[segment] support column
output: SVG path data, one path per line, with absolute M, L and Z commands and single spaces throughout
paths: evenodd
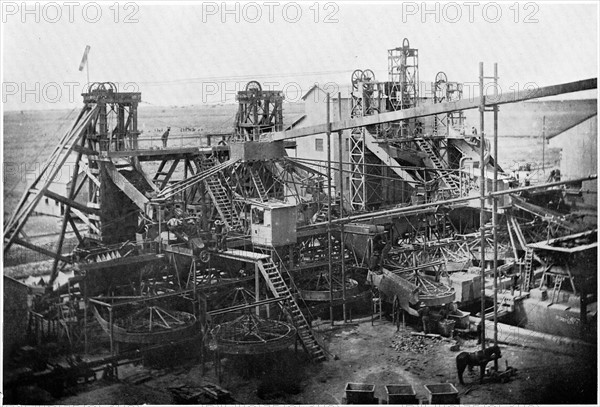
M 327 176 L 328 180 L 327 195 L 328 206 L 327 213 L 328 223 L 327 227 L 328 249 L 328 270 L 329 274 L 330 316 L 331 325 L 334 326 L 333 313 L 333 275 L 332 255 L 331 212 L 331 207 L 332 203 L 331 198 L 331 147 L 331 133 L 330 100 L 330 95 L 328 92 L 326 97 L 327 104 L 326 108 L 327 128 L 326 136 L 327 138 Z
M 138 148 L 138 137 L 139 133 L 138 130 L 137 107 L 137 103 L 133 102 L 130 109 L 131 119 L 132 117 L 131 124 L 131 130 L 133 143 L 132 144 L 132 148 L 135 150 L 139 149 Z
M 493 272 L 494 280 L 493 284 L 494 294 L 494 345 L 498 346 L 498 276 L 497 268 L 498 266 L 498 222 L 497 218 L 498 206 L 498 198 L 494 195 L 493 202 L 493 211 L 492 218 L 493 230 L 494 260 L 493 264 L 494 274 Z M 497 192 L 498 172 L 498 105 L 494 105 L 493 110 L 493 137 L 494 161 L 493 184 L 493 192 Z M 497 63 L 494 63 L 494 99 L 497 100 L 498 94 L 498 82 Z M 498 359 L 494 359 L 494 364 L 497 372 L 498 368 Z
M 111 356 L 114 356 L 114 345 L 113 318 L 113 310 L 112 306 L 110 307 L 109 308 L 109 320 L 110 340 L 110 348 Z
M 83 281 L 83 286 L 84 308 L 84 354 L 88 355 L 88 309 L 89 305 L 87 291 L 87 276 L 85 277 Z
M 255 264 L 255 299 L 258 303 L 259 300 L 260 290 L 260 273 L 259 268 L 257 264 Z M 260 310 L 259 306 L 256 306 L 255 311 L 257 316 L 261 315 L 260 314 Z
M 342 291 L 343 322 L 346 323 L 347 321 L 346 293 L 345 254 L 345 247 L 344 224 L 340 223 L 340 245 L 341 267 Z M 338 131 L 339 173 L 339 183 L 338 187 L 340 199 L 339 209 L 340 213 L 340 217 L 343 217 L 344 182 L 343 161 L 343 131 Z M 338 106 L 339 120 L 342 120 L 341 92 L 338 92 Z
M 484 118 L 485 106 L 483 86 L 484 79 L 483 72 L 483 62 L 479 63 L 479 79 L 480 101 L 479 109 L 480 123 L 480 132 L 479 136 L 480 144 L 480 227 L 480 257 L 481 279 L 481 332 L 480 336 L 481 342 L 481 351 L 485 350 L 485 177 L 484 157 L 485 153 L 484 138 Z M 480 374 L 483 376 L 483 372 Z

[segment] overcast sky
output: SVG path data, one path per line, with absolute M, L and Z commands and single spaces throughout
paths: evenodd
M 273 2 L 234 3 L 208 2 L 201 4 L 156 5 L 140 2 L 120 3 L 118 7 L 102 6 L 98 11 L 97 4 L 73 3 L 30 4 L 26 11 L 20 2 L 4 2 L 2 32 L 3 103 L 6 110 L 73 107 L 81 104 L 81 84 L 86 82 L 86 70 L 78 70 L 85 46 L 90 44 L 89 65 L 90 80 L 135 84 L 125 90 L 139 89 L 144 102 L 153 105 L 178 105 L 233 101 L 236 88 L 253 79 L 278 83 L 276 88 L 285 90 L 287 99 L 296 101 L 315 81 L 323 86 L 330 81 L 329 90 L 346 92 L 353 69 L 373 69 L 378 80 L 387 80 L 387 50 L 401 45 L 404 37 L 408 38 L 412 47 L 419 49 L 420 82 L 431 82 L 438 71 L 445 71 L 450 81 L 477 82 L 478 62 L 485 62 L 486 74 L 492 75 L 493 62 L 498 62 L 501 89 L 507 91 L 524 88 L 529 82 L 540 86 L 596 77 L 598 70 L 598 4 L 511 3 L 428 3 L 425 8 L 422 2 L 388 3 L 307 3 L 302 5 Z

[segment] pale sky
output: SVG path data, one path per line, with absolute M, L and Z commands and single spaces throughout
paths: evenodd
M 480 2 L 430 3 L 415 2 L 393 3 L 295 3 L 271 2 L 229 3 L 224 7 L 222 2 L 162 4 L 138 2 L 122 3 L 110 9 L 112 1 L 101 7 L 101 15 L 97 17 L 96 2 L 84 9 L 85 2 L 70 6 L 63 2 L 30 5 L 26 14 L 21 2 L 2 2 L 3 102 L 5 110 L 61 108 L 81 106 L 81 84 L 86 82 L 86 70 L 77 70 L 85 47 L 90 44 L 89 69 L 90 81 L 132 82 L 142 93 L 142 100 L 152 105 L 179 105 L 234 101 L 236 88 L 251 80 L 278 82 L 277 88 L 286 90 L 287 99 L 296 100 L 315 83 L 335 82 L 330 91 L 346 93 L 352 71 L 357 68 L 374 70 L 377 80 L 387 80 L 387 50 L 401 45 L 406 36 L 412 47 L 419 49 L 420 82 L 432 82 L 438 71 L 445 71 L 450 81 L 477 82 L 479 61 L 485 62 L 486 75 L 491 75 L 494 61 L 498 63 L 501 90 L 523 89 L 529 81 L 540 86 L 598 77 L 598 3 L 488 3 Z

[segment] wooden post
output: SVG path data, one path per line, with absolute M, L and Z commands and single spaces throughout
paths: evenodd
M 193 291 L 193 295 L 194 301 L 198 301 L 198 306 L 200 303 L 198 300 L 197 295 L 197 274 L 196 263 L 195 259 L 192 259 L 192 277 Z M 196 307 L 193 308 L 196 309 Z M 199 313 L 198 316 L 200 315 Z
M 493 276 L 494 280 L 493 284 L 494 294 L 494 346 L 498 345 L 498 276 L 497 268 L 498 266 L 498 222 L 497 218 L 498 206 L 498 197 L 493 197 L 493 212 L 492 216 L 493 230 L 494 258 L 493 265 L 494 271 Z M 498 105 L 494 105 L 493 112 L 494 161 L 493 184 L 493 192 L 497 192 L 498 172 Z M 497 63 L 494 63 L 494 95 L 496 100 L 498 94 L 498 84 Z M 494 359 L 494 365 L 497 372 L 498 369 L 498 359 Z M 485 284 L 483 280 L 481 284 Z
M 162 209 L 160 205 L 156 205 L 157 209 L 158 227 L 158 234 L 159 232 L 158 239 L 158 253 L 162 253 Z
M 56 252 L 59 256 L 55 257 L 53 262 L 50 280 L 48 285 L 52 286 L 55 279 L 58 273 L 58 269 L 59 257 L 61 255 L 66 231 L 66 228 L 70 218 L 70 206 L 64 204 L 65 209 L 58 241 Z M 75 192 L 77 188 L 77 184 L 79 169 L 79 164 L 83 154 L 79 152 L 76 159 L 71 180 L 72 184 L 68 194 L 68 199 L 72 201 L 74 198 Z M 85 135 L 82 139 L 81 145 L 84 146 L 86 138 Z
M 84 354 L 88 354 L 88 307 L 89 305 L 87 293 L 87 278 L 84 278 L 83 283 L 84 306 Z
M 111 356 L 114 356 L 114 346 L 113 341 L 114 343 L 113 330 L 113 311 L 112 307 L 109 307 L 109 319 L 110 339 L 110 348 Z
M 340 224 L 340 247 L 342 283 L 342 310 L 344 323 L 347 323 L 346 289 L 346 278 L 345 255 L 345 246 L 344 225 Z M 343 217 L 344 183 L 343 162 L 342 155 L 343 157 L 343 131 L 338 131 L 338 139 L 339 183 L 338 187 L 339 191 L 340 201 L 339 209 L 340 213 L 340 217 Z M 338 111 L 339 115 L 338 119 L 342 120 L 341 92 L 338 92 Z
M 260 273 L 258 264 L 255 263 L 255 298 L 257 302 L 259 301 L 260 291 Z M 256 306 L 255 311 L 257 316 L 261 315 L 260 314 L 260 310 L 259 306 Z

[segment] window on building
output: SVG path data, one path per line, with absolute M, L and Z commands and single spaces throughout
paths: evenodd
M 252 222 L 255 224 L 264 224 L 264 209 L 260 208 L 252 208 Z
M 345 141 L 346 141 L 345 146 L 345 151 L 348 152 L 349 152 L 350 139 L 348 138 L 346 138 Z
M 315 141 L 315 151 L 323 151 L 323 139 L 321 138 L 316 138 Z

